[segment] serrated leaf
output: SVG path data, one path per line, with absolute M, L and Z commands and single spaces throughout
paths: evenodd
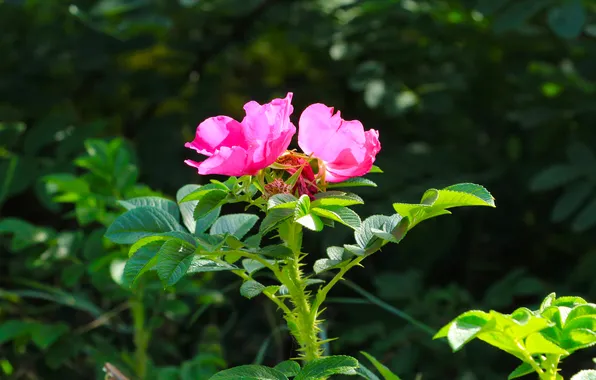
M 558 164 L 559 165 L 554 165 L 545 169 L 532 178 L 530 185 L 530 190 L 535 191 L 543 191 L 553 189 L 564 185 L 578 178 L 582 175 L 582 171 L 577 168 L 578 167 L 568 165 Z
M 109 227 L 105 235 L 109 239 L 114 243 L 123 244 L 132 244 L 144 237 L 172 231 L 183 231 L 183 227 L 168 213 L 160 209 L 142 206 L 130 210 L 119 216 Z
M 157 262 L 157 253 L 163 244 L 163 241 L 153 241 L 139 248 L 127 261 L 124 268 L 122 278 L 122 286 L 132 286 L 141 275 L 154 267 Z
M 242 366 L 236 367 L 221 371 L 209 378 L 209 380 L 289 380 L 283 373 L 278 370 L 259 365 L 244 365 Z
M 540 312 L 544 311 L 547 308 L 551 306 L 556 299 L 556 293 L 552 292 L 554 293 L 551 293 L 547 296 L 545 298 L 542 302 L 539 309 Z
M 355 178 L 352 178 L 342 182 L 336 183 L 328 183 L 327 188 L 331 189 L 335 188 L 352 187 L 377 187 L 377 184 L 370 180 L 365 178 L 359 177 Z
M 129 250 L 129 256 L 131 256 L 139 249 L 144 246 L 153 242 L 162 242 L 172 239 L 177 239 L 183 241 L 192 245 L 196 247 L 196 242 L 195 238 L 191 235 L 185 232 L 177 231 L 171 231 L 173 232 L 168 232 L 145 237 L 140 239 L 131 246 Z
M 363 199 L 356 194 L 337 191 L 330 191 L 318 193 L 314 195 L 315 200 L 312 202 L 311 207 L 332 206 L 348 206 L 360 204 L 364 203 Z
M 305 227 L 311 230 L 316 231 L 320 231 L 323 229 L 324 225 L 322 221 L 318 216 L 311 213 L 310 213 L 296 219 L 296 223 L 300 224 Z
M 187 270 L 187 274 L 194 273 L 212 272 L 234 270 L 238 269 L 238 267 L 225 262 L 221 262 L 212 260 L 196 255 L 194 255 Z
M 366 352 L 362 351 L 359 352 L 366 357 L 374 366 L 384 378 L 384 380 L 400 380 L 400 378 L 391 371 L 374 357 Z
M 218 184 L 211 183 L 206 185 L 186 185 L 187 189 L 186 194 L 182 197 L 177 197 L 179 205 L 180 204 L 192 201 L 199 201 L 207 194 L 213 190 L 217 190 L 225 192 L 229 191 L 225 184 L 223 187 Z
M 317 274 L 319 274 L 325 271 L 332 269 L 339 268 L 342 261 L 338 260 L 324 259 L 318 259 L 320 260 L 316 260 L 313 266 L 313 271 Z
M 508 380 L 515 379 L 526 375 L 534 372 L 534 368 L 529 364 L 524 362 L 508 375 Z
M 294 214 L 294 209 L 273 209 L 268 212 L 266 216 L 261 223 L 260 228 L 260 232 L 262 236 L 267 233 L 276 227 L 282 222 L 290 217 Z
M 300 373 L 296 376 L 294 380 L 313 380 L 322 378 L 326 378 L 332 375 L 339 374 L 345 374 L 352 373 L 359 366 L 358 362 L 355 358 L 347 356 L 341 356 L 330 356 L 313 360 L 305 364 Z
M 243 283 L 240 288 L 240 294 L 245 297 L 249 299 L 253 298 L 262 293 L 262 292 L 265 288 L 265 286 L 258 282 L 254 280 L 248 280 Z
M 157 208 L 167 212 L 171 215 L 177 220 L 180 218 L 180 212 L 177 203 L 171 200 L 154 196 L 147 196 L 145 197 L 139 197 L 126 200 L 117 201 L 118 203 L 128 210 L 138 207 L 144 206 Z
M 213 189 L 208 191 L 202 196 L 194 210 L 193 217 L 196 219 L 206 216 L 206 215 L 222 205 L 227 197 L 229 192 L 219 189 Z
M 156 269 L 159 277 L 166 287 L 171 286 L 178 282 L 187 272 L 195 255 L 195 247 L 179 240 L 168 240 L 161 247 L 157 254 L 157 260 Z
M 355 230 L 354 235 L 357 245 L 361 248 L 365 250 L 372 248 L 375 243 L 375 240 L 379 240 L 372 231 L 372 229 L 376 229 L 384 231 L 392 231 L 398 224 L 402 217 L 397 214 L 391 216 L 379 215 L 374 215 L 369 217 L 363 221 L 360 227 Z
M 211 235 L 218 235 L 229 234 L 234 236 L 238 239 L 242 239 L 258 221 L 258 216 L 251 214 L 230 214 L 219 217 L 212 226 L 210 232 Z
M 584 27 L 586 20 L 586 13 L 581 0 L 564 0 L 558 5 L 549 9 L 547 20 L 549 25 L 554 32 L 560 37 L 569 39 L 578 37 L 581 33 Z
M 274 368 L 275 369 L 281 372 L 285 375 L 289 377 L 291 377 L 295 376 L 300 372 L 301 368 L 299 364 L 295 361 L 290 360 L 286 360 L 277 364 Z
M 291 194 L 276 194 L 268 199 L 267 207 L 268 205 L 268 210 L 278 208 L 287 208 L 294 209 L 298 198 L 297 198 Z
M 462 183 L 458 184 L 452 185 L 437 191 L 437 198 L 432 204 L 433 206 L 443 208 L 449 208 L 467 206 L 484 206 L 495 207 L 494 199 L 487 189 L 479 185 L 471 183 Z
M 316 215 L 330 219 L 343 224 L 353 229 L 356 229 L 360 227 L 362 222 L 358 214 L 352 210 L 346 207 L 340 206 L 335 206 L 331 205 L 325 206 L 322 205 L 318 207 L 313 207 L 311 211 Z

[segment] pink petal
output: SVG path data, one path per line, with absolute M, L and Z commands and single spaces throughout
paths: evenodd
M 299 123 L 300 127 L 298 139 L 298 143 L 306 154 L 311 154 L 324 161 L 326 169 L 326 180 L 330 182 L 340 182 L 353 177 L 361 176 L 369 172 L 380 148 L 377 131 L 373 130 L 365 132 L 362 123 L 356 120 L 352 121 L 346 121 L 342 119 L 339 111 L 333 115 L 333 109 L 322 104 L 313 104 L 305 109 L 300 118 Z
M 242 126 L 239 122 L 227 116 L 219 116 L 205 119 L 197 128 L 195 138 L 192 142 L 186 143 L 185 147 L 193 149 L 202 154 L 210 156 L 221 146 L 241 146 L 247 149 L 247 143 Z
M 216 174 L 232 176 L 240 176 L 248 174 L 255 174 L 256 172 L 247 173 L 247 155 L 245 149 L 238 147 L 228 148 L 230 147 L 222 147 L 210 157 L 204 161 L 200 162 L 189 160 L 184 161 L 189 165 L 198 168 L 198 173 L 202 175 L 212 174 Z

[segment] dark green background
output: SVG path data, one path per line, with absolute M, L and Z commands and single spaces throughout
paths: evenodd
M 509 312 L 520 305 L 534 305 L 551 291 L 596 299 L 594 227 L 596 223 L 596 129 L 596 4 L 590 0 L 439 0 L 435 1 L 243 0 L 0 0 L 0 216 L 24 219 L 34 225 L 81 234 L 82 245 L 97 225 L 79 226 L 68 214 L 72 206 L 57 206 L 44 196 L 42 175 L 79 171 L 71 161 L 84 152 L 84 139 L 124 137 L 139 157 L 140 181 L 170 197 L 184 184 L 205 182 L 182 160 L 197 157 L 182 145 L 192 139 L 196 125 L 207 117 L 222 114 L 242 118 L 242 105 L 249 100 L 265 101 L 294 92 L 294 123 L 306 105 L 321 102 L 341 110 L 344 118 L 361 120 L 366 128 L 379 129 L 382 149 L 376 162 L 386 173 L 374 176 L 380 187 L 361 191 L 367 202 L 360 214 L 390 213 L 392 201 L 416 202 L 426 188 L 471 181 L 486 186 L 496 198 L 497 208 L 457 209 L 454 214 L 420 224 L 400 245 L 384 249 L 351 273 L 350 279 L 383 300 L 436 329 L 464 310 L 478 308 Z M 331 352 L 358 355 L 359 349 L 369 351 L 406 379 L 503 379 L 517 364 L 504 353 L 477 343 L 456 354 L 421 330 L 373 304 L 347 304 L 363 297 L 348 287 L 337 286 L 326 314 L 329 337 L 342 337 L 331 344 Z M 200 353 L 207 341 L 231 366 L 252 362 L 273 327 L 284 324 L 265 299 L 243 300 L 234 288 L 222 294 L 225 299 L 189 323 L 207 293 L 220 291 L 236 279 L 224 273 L 191 281 L 191 286 L 203 295 L 178 298 L 187 310 L 160 325 L 148 350 L 157 366 L 176 366 Z M 69 283 L 63 273 L 73 262 L 55 257 L 43 266 L 31 264 L 41 251 L 15 252 L 11 247 L 12 234 L 0 236 L 0 320 L 31 319 L 46 323 L 65 322 L 72 331 L 94 320 L 48 301 L 10 296 L 11 290 L 24 290 L 23 278 L 82 295 L 106 311 L 114 308 L 124 295 L 86 280 L 94 269 L 86 269 Z M 49 366 L 48 352 L 24 341 L 0 340 L 0 359 L 9 360 L 21 379 L 92 378 L 106 359 L 117 362 L 119 353 L 132 349 L 131 334 L 101 327 L 89 333 L 69 335 L 67 344 L 81 349 Z M 316 260 L 328 245 L 350 241 L 349 231 L 340 228 L 306 236 L 306 248 Z M 274 338 L 264 356 L 265 365 L 290 357 L 293 344 L 284 332 L 281 339 Z M 594 366 L 587 353 L 563 363 L 565 373 Z M 70 245 L 68 255 L 85 260 L 78 248 Z M 10 165 L 17 165 L 14 177 L 7 181 Z M 131 324 L 127 311 L 123 311 L 120 322 Z

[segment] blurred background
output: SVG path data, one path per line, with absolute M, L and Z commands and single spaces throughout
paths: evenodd
M 383 147 L 376 163 L 386 172 L 372 177 L 380 187 L 361 191 L 368 205 L 358 210 L 364 215 L 392 212 L 391 202 L 417 202 L 425 189 L 469 181 L 485 185 L 496 198 L 497 208 L 458 209 L 453 215 L 430 220 L 413 230 L 403 242 L 371 257 L 334 290 L 325 318 L 328 337 L 342 337 L 329 345 L 329 353 L 358 355 L 360 349 L 372 353 L 404 379 L 503 379 L 518 364 L 505 354 L 478 342 L 453 355 L 445 342 L 431 340 L 432 332 L 466 309 L 477 308 L 510 312 L 519 306 L 535 306 L 551 291 L 596 299 L 596 155 L 596 3 L 591 0 L 89 0 L 0 0 L 0 379 L 103 379 L 101 368 L 108 361 L 133 379 L 204 379 L 223 367 L 252 363 L 272 365 L 291 356 L 294 346 L 278 313 L 263 296 L 249 301 L 238 295 L 239 282 L 228 273 L 188 276 L 173 289 L 164 290 L 157 279 L 148 274 L 135 292 L 119 286 L 126 250 L 102 238 L 106 226 L 122 211 L 115 200 L 153 194 L 173 198 L 181 185 L 206 182 L 182 161 L 197 156 L 183 146 L 203 119 L 220 114 L 241 118 L 243 104 L 252 99 L 262 103 L 294 91 L 294 123 L 305 106 L 319 101 L 341 110 L 343 116 L 379 130 Z M 315 260 L 327 245 L 352 241 L 348 229 L 339 228 L 305 236 L 306 247 Z M 566 375 L 592 366 L 591 355 L 579 353 L 562 365 Z

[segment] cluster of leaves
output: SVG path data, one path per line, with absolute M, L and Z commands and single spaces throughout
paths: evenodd
M 596 345 L 596 304 L 589 303 L 580 297 L 557 297 L 553 292 L 544 299 L 538 310 L 519 308 L 511 314 L 504 314 L 494 311 L 486 312 L 474 310 L 463 313 L 441 329 L 434 338 L 446 338 L 454 351 L 460 350 L 464 345 L 476 338 L 502 350 L 520 359 L 523 363 L 510 374 L 508 379 L 515 379 L 534 372 L 539 373 L 541 379 L 563 379 L 557 374 L 559 361 L 567 357 L 576 351 Z M 574 376 L 572 380 L 588 380 L 596 377 L 596 370 L 585 370 Z
M 21 260 L 11 260 L 9 267 L 10 281 L 5 289 L 0 289 L 0 308 L 3 318 L 0 328 L 0 345 L 12 343 L 15 352 L 4 357 L 3 371 L 8 375 L 20 376 L 32 366 L 39 366 L 43 363 L 54 372 L 66 376 L 68 372 L 65 368 L 82 359 L 99 374 L 105 361 L 116 363 L 126 373 L 134 373 L 142 378 L 151 364 L 148 353 L 152 332 L 167 323 L 177 323 L 189 317 L 191 310 L 185 299 L 202 289 L 202 280 L 190 281 L 176 294 L 164 294 L 150 281 L 145 281 L 143 294 L 132 293 L 127 287 L 122 287 L 122 269 L 126 255 L 119 246 L 115 246 L 102 237 L 106 228 L 128 205 L 118 205 L 117 199 L 123 196 L 155 196 L 160 194 L 137 182 L 138 167 L 134 164 L 134 156 L 121 138 L 109 141 L 97 140 L 85 140 L 86 153 L 73 160 L 80 173 L 54 173 L 43 177 L 43 190 L 51 202 L 73 204 L 72 210 L 64 214 L 64 222 L 76 219 L 79 229 L 58 231 L 51 227 L 36 226 L 24 220 L 13 218 L 0 218 L 0 232 L 13 258 L 21 257 Z M 208 349 L 179 366 L 154 368 L 155 377 L 162 373 L 187 379 L 210 375 L 226 365 L 219 350 Z M 43 313 L 35 313 L 34 300 L 44 300 Z M 93 298 L 95 290 L 110 298 L 97 303 Z M 133 327 L 121 315 L 128 309 L 132 311 Z M 76 311 L 76 318 L 65 318 L 68 308 Z M 120 336 L 128 337 L 136 343 L 131 352 L 129 343 Z M 51 286 L 46 283 L 54 276 L 56 283 Z M 176 345 L 169 349 L 180 350 Z M 31 344 L 38 349 L 32 351 Z M 203 302 L 210 302 L 207 296 Z

